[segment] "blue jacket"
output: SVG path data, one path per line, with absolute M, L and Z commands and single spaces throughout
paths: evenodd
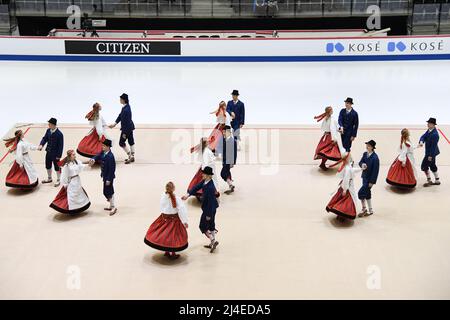
M 216 189 L 212 180 L 209 181 L 209 182 L 205 184 L 204 181 L 201 182 L 188 191 L 189 195 L 194 195 L 201 189 L 203 190 L 202 201 L 202 210 L 204 214 L 209 215 L 207 214 L 212 214 L 216 212 L 217 207 L 219 207 L 218 202 L 216 196 Z
M 363 181 L 367 181 L 367 182 L 372 184 L 376 184 L 379 172 L 380 164 L 378 156 L 374 151 L 370 157 L 368 156 L 368 152 L 364 152 L 364 153 L 359 163 L 360 168 L 364 162 L 367 166 L 367 169 L 362 171 L 362 177 Z
M 64 147 L 64 138 L 62 132 L 57 128 L 55 132 L 52 134 L 50 129 L 47 129 L 46 133 L 45 134 L 40 143 L 40 145 L 45 146 L 47 143 L 46 152 L 51 156 L 55 158 L 61 158 L 62 156 L 63 151 Z
M 229 139 L 224 138 L 226 137 L 224 135 L 223 140 L 223 144 L 222 163 L 232 165 L 236 164 L 237 154 L 237 144 L 235 138 L 231 135 Z
M 226 111 L 231 115 L 232 112 L 236 113 L 235 114 L 235 118 L 231 121 L 231 125 L 234 130 L 238 129 L 240 125 L 244 125 L 245 123 L 245 107 L 243 102 L 239 100 L 238 100 L 236 104 L 234 104 L 233 100 L 229 100 L 231 101 L 228 101 Z
M 352 137 L 356 137 L 357 135 L 359 124 L 359 119 L 358 114 L 352 107 L 352 109 L 347 115 L 347 111 L 344 107 L 340 112 L 338 120 L 339 126 L 339 127 L 344 129 L 344 135 L 347 136 Z
M 439 139 L 439 135 L 438 131 L 435 127 L 431 132 L 428 129 L 427 132 L 421 136 L 420 141 L 421 142 L 425 143 L 425 156 L 428 157 L 434 157 L 440 154 L 440 151 L 438 145 Z
M 135 130 L 135 126 L 132 120 L 132 113 L 131 108 L 128 103 L 122 108 L 121 112 L 117 118 L 115 122 L 118 123 L 116 124 L 121 123 L 121 131 L 125 133 L 129 133 Z
M 112 152 L 111 151 L 106 154 L 102 152 L 98 154 L 95 157 L 91 158 L 95 161 L 97 161 L 101 162 L 101 176 L 103 179 L 103 181 L 108 181 L 112 182 L 115 177 L 116 164 L 115 159 L 115 158 Z

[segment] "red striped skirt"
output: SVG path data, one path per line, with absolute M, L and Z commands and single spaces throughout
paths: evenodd
M 350 192 L 347 191 L 345 197 L 343 194 L 343 189 L 340 187 L 336 193 L 332 198 L 326 207 L 326 212 L 332 212 L 339 216 L 349 219 L 356 219 L 356 208 Z
M 102 143 L 105 139 L 104 135 L 100 141 L 99 142 L 99 137 L 97 132 L 95 128 L 94 128 L 91 133 L 83 138 L 80 142 L 77 149 L 77 153 L 85 157 L 91 158 L 98 154 L 102 152 Z
M 145 237 L 144 242 L 151 247 L 158 250 L 172 252 L 176 252 L 184 250 L 188 247 L 188 235 L 186 229 L 179 218 L 178 214 L 168 215 L 162 213 L 150 226 Z
M 397 158 L 390 167 L 386 180 L 387 183 L 393 186 L 405 188 L 414 188 L 417 183 L 411 161 L 407 158 L 405 167 L 402 166 L 402 162 Z
M 50 207 L 57 211 L 61 213 L 68 214 L 75 214 L 80 213 L 85 211 L 89 208 L 91 204 L 90 202 L 84 206 L 80 208 L 71 210 L 69 208 L 67 192 L 67 189 L 64 187 L 62 187 L 57 195 L 53 201 L 50 205 Z M 82 190 L 86 193 L 84 189 Z
M 314 158 L 315 160 L 324 158 L 330 160 L 334 161 L 338 161 L 342 158 L 339 148 L 338 144 L 333 142 L 330 133 L 326 132 L 321 138 L 318 144 L 315 152 L 315 156 Z
M 7 175 L 6 179 L 5 184 L 7 187 L 23 189 L 31 189 L 35 188 L 38 184 L 38 180 L 35 182 L 31 184 L 27 173 L 25 169 L 26 168 L 20 168 L 19 164 L 15 161 L 14 163 Z

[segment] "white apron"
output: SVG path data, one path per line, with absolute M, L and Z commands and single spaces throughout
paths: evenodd
M 22 140 L 17 144 L 16 155 L 16 162 L 21 166 L 23 166 L 26 172 L 29 179 L 30 183 L 31 184 L 35 183 L 38 179 L 38 175 L 33 165 L 31 158 L 28 151 L 37 150 L 37 146 L 35 146 L 23 140 Z
M 83 189 L 81 184 L 81 180 L 79 176 L 80 172 L 87 166 L 81 163 L 70 162 L 62 168 L 61 181 L 62 185 L 67 188 L 67 193 L 69 210 L 75 210 L 83 207 L 87 205 L 90 201 L 87 195 Z

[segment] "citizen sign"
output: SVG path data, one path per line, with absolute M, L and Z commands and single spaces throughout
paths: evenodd
M 179 41 L 103 41 L 65 40 L 65 54 L 88 54 L 111 55 L 181 55 L 181 45 Z

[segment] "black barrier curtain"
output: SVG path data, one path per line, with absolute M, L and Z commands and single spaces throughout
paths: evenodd
M 248 18 L 268 17 L 279 18 L 295 17 L 299 18 L 365 16 L 373 14 L 377 9 L 382 17 L 397 16 L 403 16 L 408 17 L 408 30 L 410 34 L 433 34 L 450 33 L 450 0 L 326 0 L 201 0 L 0 0 L 5 5 L 9 5 L 10 16 L 33 16 L 68 17 L 73 11 L 75 5 L 83 13 L 92 18 L 115 18 L 119 17 L 132 18 L 153 18 L 157 17 L 166 18 Z

